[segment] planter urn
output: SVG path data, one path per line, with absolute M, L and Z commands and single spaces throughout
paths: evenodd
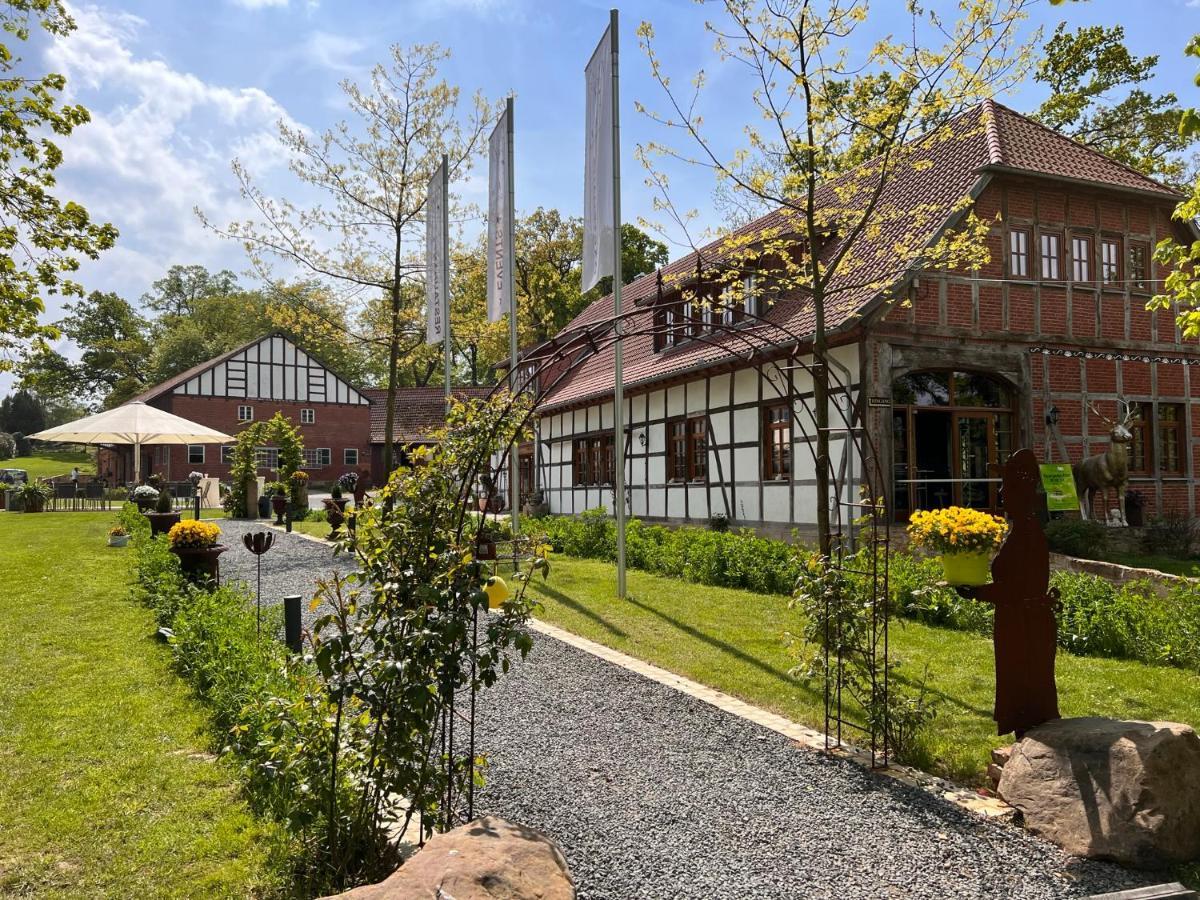
M 990 565 L 992 554 L 986 551 L 941 554 L 941 562 L 945 581 L 950 585 L 979 586 L 987 584 L 990 578 Z
M 190 580 L 211 580 L 219 584 L 219 556 L 229 548 L 224 545 L 217 544 L 209 547 L 173 547 L 169 549 L 179 557 L 181 570 Z
M 153 508 L 156 502 L 155 498 L 147 498 L 135 497 L 134 502 L 138 508 L 139 512 L 146 513 Z
M 275 525 L 284 525 L 284 514 L 286 513 L 288 505 L 288 500 L 286 496 L 277 494 L 271 497 L 271 507 L 276 516 Z
M 180 520 L 180 513 L 176 512 L 150 512 L 145 514 L 151 528 L 151 535 L 155 536 L 168 533 L 173 525 L 177 524 Z
M 107 542 L 109 547 L 125 547 L 128 543 L 131 536 L 127 534 L 125 535 L 110 535 Z

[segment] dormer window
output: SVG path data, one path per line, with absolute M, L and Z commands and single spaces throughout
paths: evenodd
M 751 319 L 762 315 L 755 279 L 753 275 L 748 275 L 743 280 L 743 290 L 742 309 L 744 314 L 744 318 Z
M 665 314 L 665 319 L 663 339 L 665 347 L 671 347 L 675 345 L 676 339 L 676 310 L 674 305 L 666 307 Z

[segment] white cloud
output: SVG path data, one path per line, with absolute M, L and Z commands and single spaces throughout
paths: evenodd
M 121 231 L 117 249 L 86 265 L 82 276 L 86 287 L 117 291 L 134 300 L 173 263 L 192 263 L 244 269 L 241 247 L 205 231 L 192 210 L 199 206 L 217 224 L 248 215 L 228 165 L 236 155 L 257 175 L 272 172 L 287 161 L 275 138 L 277 121 L 284 120 L 295 126 L 284 108 L 266 92 L 256 87 L 226 87 L 174 68 L 165 60 L 144 55 L 137 45 L 145 22 L 134 15 L 89 6 L 71 10 L 79 29 L 47 48 L 48 68 L 66 74 L 69 91 L 88 105 L 93 119 L 63 143 L 66 162 L 61 172 L 62 194 L 78 200 L 99 220 L 112 221 Z
M 353 58 L 366 47 L 366 43 L 356 39 L 328 32 L 318 30 L 311 33 L 299 49 L 305 60 L 323 68 L 349 75 L 357 75 L 366 70 L 367 66 L 354 62 Z

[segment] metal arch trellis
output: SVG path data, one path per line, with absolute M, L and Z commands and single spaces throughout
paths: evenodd
M 772 376 L 763 379 L 776 393 L 776 398 L 788 400 L 793 422 L 816 465 L 826 466 L 830 485 L 831 570 L 842 576 L 831 581 L 837 589 L 826 594 L 824 629 L 824 713 L 826 750 L 846 747 L 851 732 L 865 739 L 872 766 L 887 766 L 890 750 L 888 738 L 889 649 L 888 638 L 890 519 L 883 493 L 885 482 L 879 450 L 866 420 L 865 402 L 826 360 L 816 360 L 809 335 L 803 335 L 757 311 L 743 310 L 741 323 L 729 324 L 714 316 L 700 324 L 711 332 L 693 331 L 686 340 L 716 347 L 748 364 L 769 365 L 785 376 L 782 387 Z M 627 311 L 567 329 L 540 347 L 532 363 L 523 367 L 505 413 L 510 412 L 521 394 L 533 398 L 519 425 L 522 432 L 537 415 L 538 406 L 580 366 L 620 340 L 661 335 L 677 326 L 650 322 L 629 326 L 648 309 L 637 306 Z M 477 686 L 472 672 L 445 673 L 444 688 L 449 694 L 442 718 L 441 748 L 444 766 L 475 765 L 475 714 Z M 845 397 L 848 403 L 831 402 L 831 411 L 839 424 L 828 426 L 828 436 L 840 435 L 842 448 L 836 467 L 832 458 L 818 459 L 814 443 L 816 418 L 810 397 L 794 394 L 792 372 L 801 371 L 812 377 L 826 368 L 831 398 Z M 459 485 L 462 502 L 456 529 L 461 539 L 468 527 L 467 502 L 479 475 L 486 473 L 496 485 L 514 447 L 511 441 L 496 452 L 482 453 L 462 469 Z M 843 609 L 847 603 L 865 601 L 841 594 L 848 577 L 865 587 L 870 610 L 865 645 L 851 651 L 845 644 Z M 455 797 L 450 778 L 438 827 L 446 828 L 472 820 L 474 812 L 475 780 L 469 777 L 465 796 Z M 851 652 L 859 654 L 869 673 L 869 711 L 851 703 L 846 693 Z M 455 696 L 464 686 L 469 688 L 467 711 L 458 709 Z M 473 661 L 479 622 L 475 615 L 471 631 Z M 475 540 L 488 528 L 486 514 L 479 520 Z M 492 433 L 499 442 L 502 415 Z M 861 497 L 850 496 L 854 484 L 863 490 Z M 488 397 L 508 389 L 497 385 Z M 511 561 L 520 562 L 515 545 Z M 456 742 L 465 742 L 459 754 Z

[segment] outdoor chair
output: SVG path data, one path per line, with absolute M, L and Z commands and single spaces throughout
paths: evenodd
M 78 497 L 75 485 L 69 482 L 65 483 L 54 483 L 54 491 L 51 501 L 51 507 L 53 511 L 66 510 L 68 509 L 73 510 L 77 508 Z
M 85 485 L 84 492 L 84 505 L 93 509 L 103 509 L 107 510 L 109 506 L 105 493 L 105 489 L 103 485 L 96 481 L 91 481 Z

